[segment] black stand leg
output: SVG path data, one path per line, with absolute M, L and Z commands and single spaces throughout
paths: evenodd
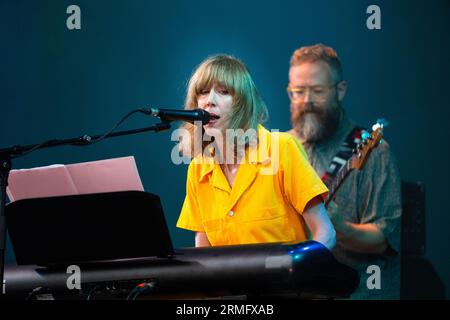
M 0 159 L 0 279 L 2 287 L 0 294 L 0 296 L 3 296 L 5 292 L 4 273 L 5 258 L 6 242 L 6 218 L 5 214 L 6 198 L 6 188 L 8 184 L 8 177 L 11 167 L 11 158 L 6 158 L 4 159 Z

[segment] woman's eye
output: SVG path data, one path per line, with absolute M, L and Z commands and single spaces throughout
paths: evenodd
M 201 95 L 205 95 L 209 93 L 209 90 L 203 89 L 205 90 L 201 90 L 200 93 Z
M 226 89 L 223 89 L 219 90 L 219 93 L 223 95 L 228 95 L 229 93 L 230 92 Z

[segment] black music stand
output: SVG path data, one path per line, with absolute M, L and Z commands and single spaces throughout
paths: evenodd
M 76 264 L 80 265 L 122 259 L 129 259 L 151 257 L 169 257 L 173 255 L 173 248 L 160 200 L 157 195 L 139 191 L 102 193 L 29 199 L 20 200 L 6 205 L 6 214 L 11 242 L 14 249 L 18 265 L 30 265 L 52 266 Z

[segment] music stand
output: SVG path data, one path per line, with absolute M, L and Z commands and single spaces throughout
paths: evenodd
M 140 191 L 125 191 L 119 192 L 100 193 L 19 200 L 6 205 L 6 215 L 8 222 L 8 229 L 18 265 L 34 265 L 49 266 L 96 263 L 114 260 L 153 257 L 169 257 L 173 255 L 173 248 L 160 200 L 157 195 Z

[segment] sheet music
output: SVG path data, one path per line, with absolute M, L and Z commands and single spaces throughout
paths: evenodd
M 23 199 L 56 196 L 121 191 L 144 191 L 135 161 L 133 156 L 125 157 L 73 164 L 65 165 L 53 165 L 28 169 L 10 170 L 9 183 L 7 189 L 7 194 L 11 202 Z

